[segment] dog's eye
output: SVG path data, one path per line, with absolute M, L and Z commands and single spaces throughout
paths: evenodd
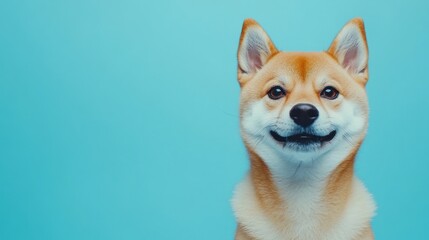
M 269 98 L 274 99 L 272 100 L 277 100 L 285 96 L 286 94 L 285 90 L 281 87 L 279 86 L 275 86 L 273 87 L 269 90 L 267 94 L 268 94 Z
M 320 94 L 321 97 L 331 100 L 333 100 L 337 98 L 339 94 L 339 91 L 333 87 L 329 86 L 327 87 L 325 87 Z

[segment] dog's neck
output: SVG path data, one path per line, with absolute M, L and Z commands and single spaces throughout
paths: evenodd
M 320 165 L 312 163 L 308 166 L 305 166 L 300 163 L 284 165 L 292 169 L 271 169 L 262 158 L 256 153 L 248 149 L 251 165 L 250 175 L 256 196 L 263 209 L 267 210 L 267 214 L 271 215 L 276 219 L 281 219 L 283 223 L 306 221 L 308 227 L 313 225 L 308 223 L 309 219 L 313 219 L 315 225 L 327 225 L 324 227 L 329 228 L 329 224 L 340 215 L 344 208 L 352 188 L 354 161 L 357 148 L 341 160 L 330 161 L 333 162 L 338 162 L 338 164 L 325 171 L 319 171 Z M 323 159 L 324 163 L 320 163 L 325 164 L 331 159 Z M 320 216 L 314 220 L 314 216 Z

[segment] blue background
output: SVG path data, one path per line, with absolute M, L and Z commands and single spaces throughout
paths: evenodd
M 67 1 L 27 0 L 18 1 L 4 0 L 0 2 L 0 239 L 232 239 L 236 227 L 229 201 L 234 187 L 249 167 L 239 134 L 238 111 L 239 89 L 236 79 L 236 51 L 243 18 L 254 17 L 266 29 L 280 50 L 317 51 L 326 49 L 342 26 L 352 17 L 361 16 L 365 20 L 370 51 L 370 79 L 368 88 L 371 110 L 369 133 L 358 158 L 357 173 L 373 194 L 379 206 L 373 225 L 377 239 L 427 239 L 429 205 L 428 106 L 429 6 L 427 1 L 290 1 L 148 1 L 134 0 L 112 1 L 82 0 Z

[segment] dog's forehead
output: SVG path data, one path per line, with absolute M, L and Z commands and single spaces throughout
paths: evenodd
M 268 71 L 273 71 L 276 76 L 280 77 L 284 77 L 285 79 L 293 81 L 297 83 L 305 83 L 310 81 L 314 81 L 318 77 L 324 75 L 330 75 L 341 74 L 340 66 L 336 62 L 330 55 L 324 52 L 279 52 L 270 60 L 270 64 L 267 65 Z

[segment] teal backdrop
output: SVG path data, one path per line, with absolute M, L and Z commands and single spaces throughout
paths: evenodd
M 429 1 L 247 1 L 239 0 L 199 1 L 195 0 L 165 1 L 133 0 L 112 1 L 86 0 L 1 0 L 0 5 L 0 239 L 65 239 L 147 239 L 217 240 L 233 238 L 236 223 L 229 203 L 234 187 L 248 170 L 247 157 L 239 135 L 238 107 L 239 89 L 236 79 L 236 52 L 242 21 L 249 17 L 256 19 L 266 29 L 279 49 L 290 51 L 318 51 L 326 49 L 342 26 L 351 18 L 361 16 L 365 21 L 370 52 L 370 79 L 367 86 L 371 109 L 369 133 L 358 157 L 356 169 L 358 175 L 373 194 L 379 206 L 373 223 L 376 239 L 427 239 L 429 222 L 429 143 L 428 57 L 429 53 Z

